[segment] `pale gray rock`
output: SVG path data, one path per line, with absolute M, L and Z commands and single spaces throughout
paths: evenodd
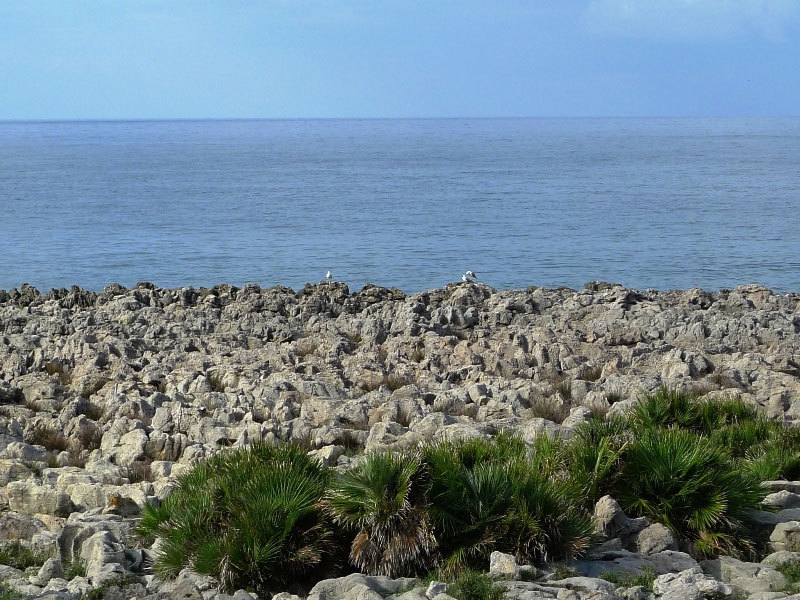
M 729 596 L 734 593 L 732 587 L 703 573 L 701 569 L 696 567 L 679 572 L 659 575 L 655 580 L 653 584 L 654 593 L 662 599 L 680 600 L 682 598 L 694 598 L 698 600 L 709 597 L 719 598 Z
M 774 551 L 788 551 L 793 552 L 800 551 L 800 521 L 787 521 L 789 522 L 778 523 L 774 529 L 770 536 L 770 548 Z
M 12 481 L 6 487 L 6 493 L 11 511 L 29 515 L 43 514 L 67 517 L 73 510 L 73 505 L 68 494 L 62 491 L 40 485 L 31 481 Z
M 781 490 L 767 495 L 762 502 L 763 505 L 770 507 L 779 509 L 790 508 L 800 508 L 800 494 L 785 490 Z
M 761 564 L 777 568 L 777 567 L 786 563 L 796 562 L 800 564 L 800 552 L 784 551 L 777 551 L 768 555 L 761 560 Z
M 45 533 L 49 530 L 46 524 L 38 518 L 28 515 L 11 512 L 5 512 L 0 515 L 0 540 L 29 540 L 37 535 Z
M 26 480 L 34 476 L 30 466 L 17 459 L 0 459 L 0 488 L 4 488 L 9 482 Z M 0 447 L 2 444 L 2 440 L 0 440 Z
M 430 582 L 425 592 L 426 596 L 431 599 L 439 595 L 439 594 L 446 593 L 448 585 L 444 582 L 436 581 L 435 580 Z
M 517 579 L 520 571 L 516 559 L 513 555 L 497 551 L 493 551 L 490 556 L 489 569 L 489 576 L 512 579 Z
M 607 495 L 603 497 L 595 504 L 594 515 L 595 532 L 602 535 L 607 539 L 618 537 L 623 538 L 633 535 L 641 531 L 649 525 L 648 521 L 645 517 L 637 518 L 628 518 L 616 500 Z
M 656 523 L 648 526 L 634 535 L 634 543 L 637 552 L 648 555 L 658 553 L 667 550 L 678 550 L 678 543 L 673 533 L 665 526 L 659 523 Z
M 722 556 L 716 559 L 703 561 L 701 565 L 704 572 L 714 578 L 730 585 L 747 593 L 782 591 L 787 587 L 788 582 L 782 574 L 772 567 L 758 563 L 751 563 L 740 561 L 731 557 Z
M 33 445 L 22 442 L 9 442 L 0 453 L 0 458 L 11 459 L 16 459 L 26 461 L 46 462 L 47 458 L 50 453 L 43 446 L 37 445 Z
M 48 558 L 38 571 L 37 575 L 30 578 L 30 582 L 35 585 L 42 586 L 47 586 L 48 582 L 55 578 L 63 579 L 64 575 L 63 565 L 62 564 L 60 558 Z M 60 589 L 66 589 L 65 587 Z
M 322 580 L 311 589 L 307 600 L 340 600 L 344 598 L 353 598 L 359 600 L 381 600 L 385 597 L 396 593 L 401 589 L 407 589 L 418 584 L 419 580 L 411 578 L 405 578 L 393 579 L 381 576 L 368 576 L 359 573 L 355 573 L 342 578 Z

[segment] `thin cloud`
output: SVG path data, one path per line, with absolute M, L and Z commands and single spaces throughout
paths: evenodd
M 789 29 L 796 26 L 800 20 L 800 3 L 796 0 L 590 0 L 583 14 L 583 24 L 588 30 L 601 35 L 684 41 L 711 41 L 730 40 L 754 35 L 773 40 L 785 39 Z

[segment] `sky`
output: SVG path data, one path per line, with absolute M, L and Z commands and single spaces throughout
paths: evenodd
M 747 116 L 800 114 L 800 0 L 81 0 L 0 0 L 0 120 L 122 119 L 641 116 Z

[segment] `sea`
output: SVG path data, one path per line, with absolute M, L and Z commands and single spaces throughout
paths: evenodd
M 367 284 L 398 288 L 410 294 L 459 281 L 467 268 L 495 289 L 521 289 L 533 286 L 582 288 L 586 282 L 602 280 L 640 289 L 719 289 L 757 282 L 779 293 L 800 292 L 800 118 L 575 118 L 455 119 L 0 122 L 0 290 L 30 284 L 42 291 L 76 285 L 98 291 L 114 282 L 130 287 L 144 280 L 165 287 L 208 287 L 219 284 L 301 287 L 322 281 L 327 271 L 355 291 Z

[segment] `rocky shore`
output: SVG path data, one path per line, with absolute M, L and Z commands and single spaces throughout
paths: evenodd
M 517 431 L 527 442 L 545 433 L 569 437 L 571 428 L 594 415 L 625 411 L 643 394 L 664 386 L 714 397 L 736 396 L 789 424 L 800 418 L 800 294 L 777 295 L 755 284 L 722 291 L 639 291 L 601 282 L 588 283 L 583 290 L 534 288 L 501 292 L 479 283 L 461 283 L 409 296 L 395 289 L 367 287 L 355 294 L 335 281 L 294 290 L 259 286 L 164 289 L 143 282 L 131 290 L 114 285 L 97 294 L 77 288 L 41 294 L 28 286 L 0 293 L 0 546 L 11 543 L 51 556 L 37 571 L 0 565 L 0 584 L 32 598 L 77 598 L 99 588 L 126 598 L 226 598 L 205 579 L 187 572 L 176 581 L 162 582 L 149 573 L 148 549 L 130 531 L 144 505 L 165 497 L 193 463 L 223 448 L 243 446 L 257 439 L 299 442 L 328 465 L 346 469 L 365 450 L 410 448 L 427 441 L 491 435 L 504 430 Z M 747 597 L 757 600 L 790 597 L 788 582 L 773 566 L 800 556 L 800 482 L 771 482 L 773 511 L 760 516 L 774 549 L 785 553 L 751 564 L 724 557 L 699 564 L 654 526 L 625 516 L 610 498 L 595 510 L 598 524 L 607 542 L 585 560 L 569 566 L 569 578 L 553 566 L 543 580 L 522 581 L 513 557 L 497 556 L 492 571 L 505 575 L 508 598 L 646 598 L 648 593 L 595 578 L 601 573 L 632 571 L 647 566 L 659 575 L 653 593 L 655 598 Z M 308 598 L 432 598 L 442 594 L 412 581 L 352 575 L 315 586 Z

